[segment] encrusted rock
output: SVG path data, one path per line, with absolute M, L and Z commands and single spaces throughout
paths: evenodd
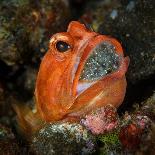
M 155 93 L 153 93 L 153 95 L 145 101 L 141 103 L 143 105 L 142 108 L 143 113 L 151 118 L 154 122 L 155 124 Z
M 117 127 L 118 129 L 119 124 L 119 120 L 118 115 L 116 109 L 116 108 L 111 105 L 107 105 L 107 106 L 101 108 L 96 110 L 97 111 L 90 113 L 92 114 L 86 115 L 86 117 L 81 120 L 81 123 L 89 130 L 95 135 L 103 134 L 107 132 L 109 132 L 116 129 Z
M 34 152 L 39 155 L 55 155 L 59 154 L 64 155 L 71 154 L 69 155 L 76 154 L 92 154 L 94 151 L 95 147 L 95 143 L 94 138 L 84 127 L 79 124 L 75 123 L 58 123 L 56 124 L 49 124 L 47 125 L 38 132 L 33 138 L 32 142 L 31 147 Z
M 53 1 L 53 0 L 46 1 L 46 0 L 39 1 L 23 0 L 22 1 L 16 0 L 11 0 L 9 1 L 5 0 L 0 1 L 0 60 L 4 61 L 8 65 L 12 66 L 16 64 L 22 63 L 26 61 L 30 62 L 31 61 L 36 61 L 41 58 L 42 53 L 46 52 L 48 46 L 48 42 L 52 34 L 56 32 L 64 30 L 66 25 L 69 18 L 68 3 L 62 0 Z

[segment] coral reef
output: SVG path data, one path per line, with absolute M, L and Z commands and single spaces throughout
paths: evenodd
M 148 129 L 145 133 L 145 134 L 142 135 L 142 140 L 140 146 L 140 148 L 135 152 L 138 154 L 143 154 L 141 155 L 150 154 L 148 155 L 154 154 L 155 146 L 155 93 L 153 93 L 153 95 L 145 101 L 144 101 L 141 103 L 142 107 L 140 109 L 141 112 L 150 118 L 151 122 L 151 123 Z
M 155 122 L 154 118 L 155 115 L 154 110 L 155 102 L 154 93 L 149 99 L 142 103 L 141 102 L 142 106 L 136 106 L 135 110 L 129 113 L 127 111 L 122 117 L 118 117 L 117 113 L 115 108 L 111 106 L 106 106 L 99 110 L 98 110 L 82 119 L 81 122 L 88 130 L 92 132 L 95 136 L 97 140 L 100 145 L 98 152 L 100 154 L 105 154 L 107 155 L 112 153 L 113 154 L 146 154 L 146 152 L 149 152 L 149 154 L 153 153 L 154 147 L 154 134 L 155 134 L 154 130 Z M 114 126 L 112 128 L 108 128 L 110 123 Z
M 142 112 L 146 115 L 150 117 L 154 122 L 155 120 L 155 93 L 152 93 L 154 94 L 150 97 L 145 101 L 144 101 L 141 103 L 142 107 Z
M 111 132 L 98 136 L 97 139 L 101 144 L 100 145 L 99 154 L 102 155 L 116 154 L 120 154 L 121 150 L 121 144 L 119 138 L 118 132 L 117 130 L 113 130 L 115 131 Z
M 122 123 L 119 134 L 119 138 L 123 147 L 127 152 L 127 150 L 131 151 L 135 151 L 139 146 L 142 141 L 143 138 L 142 137 L 145 133 L 146 130 L 147 132 L 149 128 L 151 123 L 149 118 L 145 115 L 134 113 L 136 114 L 129 115 L 127 114 L 125 115 L 123 121 L 122 119 Z
M 82 124 L 95 135 L 96 135 L 108 132 L 117 128 L 119 124 L 119 120 L 116 110 L 116 108 L 111 105 L 107 105 L 107 106 L 101 108 L 88 115 L 87 114 L 85 118 L 81 120 L 81 124 Z

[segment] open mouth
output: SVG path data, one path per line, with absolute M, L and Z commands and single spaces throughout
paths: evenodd
M 103 41 L 94 48 L 90 53 L 91 53 L 86 61 L 80 76 L 78 85 L 77 90 L 78 94 L 79 94 L 88 88 L 93 84 L 104 77 L 108 74 L 113 72 L 117 70 L 119 68 L 120 64 L 121 56 L 120 56 L 116 53 L 116 49 L 111 43 L 107 41 Z

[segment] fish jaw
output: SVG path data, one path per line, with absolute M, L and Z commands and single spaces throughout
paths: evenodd
M 74 96 L 78 96 L 81 92 L 83 88 L 83 87 L 87 88 L 91 85 L 95 83 L 99 79 L 92 80 L 85 82 L 85 80 L 80 80 L 80 77 L 87 61 L 92 54 L 94 49 L 99 45 L 103 43 L 107 43 L 111 45 L 115 48 L 115 52 L 118 56 L 118 57 L 122 58 L 124 57 L 123 50 L 119 42 L 116 40 L 112 38 L 108 37 L 104 35 L 101 35 L 97 34 L 92 37 L 86 42 L 84 47 L 77 52 L 78 53 L 80 54 L 80 57 L 76 56 L 78 57 L 78 66 L 75 73 L 74 77 L 73 86 L 73 94 Z M 82 85 L 83 82 L 84 85 Z M 81 82 L 81 86 L 80 85 Z
M 122 48 L 121 44 L 115 39 L 108 36 L 102 35 L 100 35 L 96 33 L 96 34 L 87 41 L 84 47 L 77 52 L 81 54 L 79 59 L 78 60 L 79 63 L 76 72 L 74 76 L 73 87 L 73 94 L 75 97 L 74 103 L 69 110 L 67 115 L 64 117 L 75 117 L 73 116 L 80 117 L 88 113 L 91 111 L 108 104 L 112 104 L 113 106 L 118 107 L 123 101 L 125 95 L 127 83 L 126 82 L 125 74 L 128 68 L 129 62 L 129 57 L 124 57 L 123 49 Z M 94 50 L 99 44 L 107 42 L 112 45 L 115 49 L 114 52 L 120 59 L 119 65 L 117 69 L 106 75 L 101 76 L 99 79 L 91 80 L 81 80 L 80 77 L 87 61 L 91 56 Z
M 78 119 L 83 116 L 89 113 L 90 112 L 94 111 L 99 108 L 108 105 L 106 104 L 110 104 L 116 107 L 116 108 L 120 106 L 123 101 L 126 91 L 126 86 L 127 86 L 125 74 L 127 70 L 129 63 L 129 57 L 126 57 L 122 59 L 121 64 L 118 70 L 115 72 L 107 75 L 100 80 L 95 82 L 89 87 L 84 90 L 81 94 L 79 94 L 74 102 L 73 106 L 68 110 L 70 110 L 68 115 L 66 116 L 71 117 L 75 117 Z

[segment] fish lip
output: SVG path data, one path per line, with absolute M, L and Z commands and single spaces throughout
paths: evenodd
M 111 74 L 119 69 L 121 59 L 123 58 L 123 54 L 121 55 L 122 54 L 117 54 L 116 51 L 115 46 L 111 43 L 109 41 L 103 40 L 102 42 L 102 40 L 91 50 L 90 51 L 86 59 L 85 60 L 84 64 L 81 70 L 81 72 L 78 78 L 78 83 L 76 89 L 76 94 L 77 92 L 76 97 L 77 97 L 86 90 L 90 87 L 96 83 L 100 80 L 104 79 L 107 75 Z M 87 79 L 83 79 L 81 78 L 82 72 L 85 68 L 86 67 L 86 63 L 89 61 L 91 56 L 95 56 L 94 55 L 95 50 L 99 47 L 98 46 L 102 45 L 102 44 L 106 45 L 104 46 L 109 45 L 113 47 L 113 52 L 112 50 L 113 57 L 112 57 L 113 59 L 115 55 L 117 57 L 119 58 L 118 63 L 119 63 L 117 67 L 117 68 L 109 73 L 103 73 L 103 75 L 100 75 L 100 76 L 93 79 L 93 77 L 91 80 L 91 76 L 89 79 L 85 78 Z M 98 51 L 97 53 L 96 51 L 96 57 L 94 57 L 98 59 L 99 58 L 98 56 L 99 52 L 100 52 L 102 51 Z M 81 60 L 79 59 L 78 65 L 77 68 L 78 70 L 79 64 Z M 106 51 L 107 53 L 110 51 Z M 103 51 L 102 54 L 104 54 Z M 89 68 L 88 69 L 89 71 Z

